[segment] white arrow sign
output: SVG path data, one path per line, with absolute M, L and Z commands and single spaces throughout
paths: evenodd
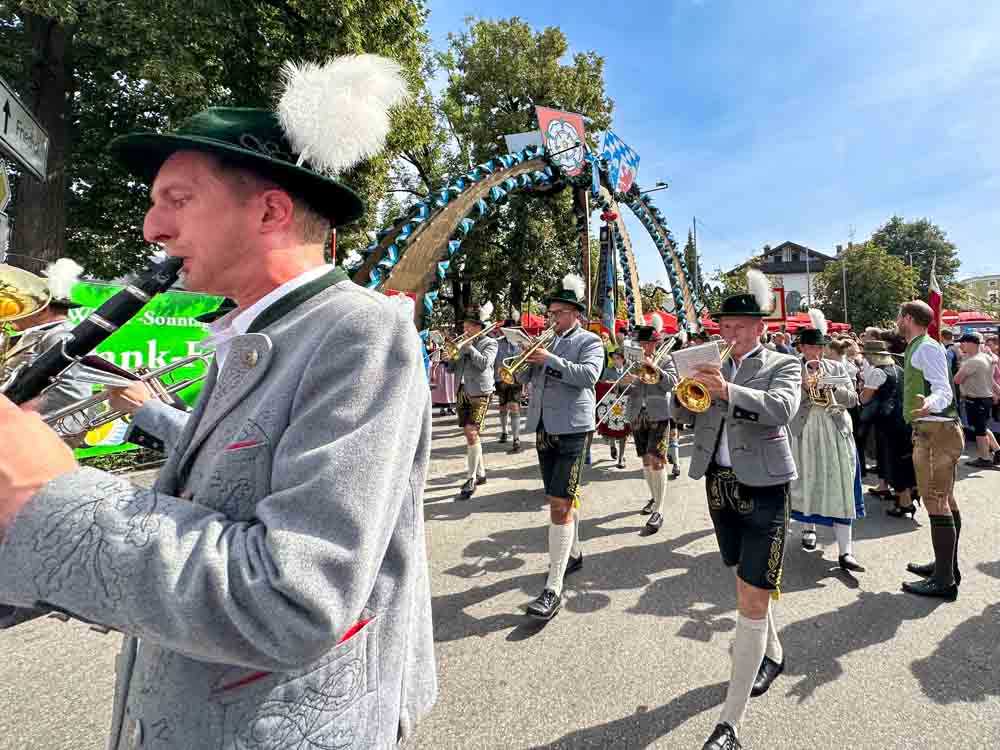
M 2 129 L 0 129 L 0 147 L 40 180 L 45 181 L 49 142 L 49 138 L 46 132 L 5 82 L 0 78 L 0 98 L 3 102 L 0 112 Z

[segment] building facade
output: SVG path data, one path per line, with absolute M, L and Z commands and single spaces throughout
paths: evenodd
M 805 309 L 810 298 L 815 292 L 813 286 L 816 275 L 824 270 L 827 264 L 836 260 L 836 258 L 791 241 L 786 241 L 776 246 L 765 250 L 762 257 L 762 261 L 754 266 L 771 278 L 774 286 L 782 286 L 785 291 L 785 303 L 786 313 L 790 315 Z M 746 263 L 735 270 L 745 269 Z
M 972 277 L 958 282 L 969 292 L 970 298 L 965 306 L 969 309 L 977 309 L 977 303 L 986 302 L 992 304 L 1000 304 L 1000 274 Z

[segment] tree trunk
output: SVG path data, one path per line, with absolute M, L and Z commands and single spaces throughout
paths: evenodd
M 462 293 L 462 284 L 460 278 L 452 277 L 450 281 L 452 289 L 451 302 L 453 308 L 454 326 L 455 330 L 460 330 L 462 317 L 464 311 L 464 307 Z
M 33 52 L 26 62 L 28 90 L 21 93 L 26 104 L 49 135 L 47 181 L 43 183 L 24 171 L 18 182 L 11 210 L 13 227 L 11 251 L 47 260 L 54 260 L 65 255 L 66 231 L 67 163 L 70 149 L 70 107 L 73 86 L 72 51 L 73 28 L 68 28 L 51 19 L 21 10 L 25 31 L 31 41 Z

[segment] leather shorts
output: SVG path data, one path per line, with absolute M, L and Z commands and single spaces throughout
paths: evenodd
M 644 409 L 632 426 L 632 431 L 637 453 L 640 458 L 647 455 L 653 455 L 662 460 L 666 460 L 670 428 L 668 420 L 656 421 L 651 421 L 647 419 Z
M 552 435 L 544 431 L 544 426 L 540 424 L 540 428 L 536 433 L 536 448 L 546 496 L 572 500 L 575 506 L 579 507 L 580 497 L 579 492 L 588 436 L 587 432 Z
M 784 551 L 789 519 L 789 483 L 754 488 L 740 483 L 732 469 L 718 466 L 713 463 L 706 474 L 706 487 L 710 514 L 724 564 L 730 567 L 736 566 L 738 576 L 748 584 L 765 590 L 778 591 L 780 587 Z
M 488 412 L 492 394 L 481 396 L 469 396 L 463 387 L 460 387 L 457 394 L 456 410 L 459 427 L 474 426 L 481 432 Z

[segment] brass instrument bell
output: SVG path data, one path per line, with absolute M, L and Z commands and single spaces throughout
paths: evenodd
M 709 409 L 712 399 L 707 387 L 703 384 L 691 377 L 685 377 L 675 386 L 674 393 L 679 403 L 686 409 L 694 413 L 704 413 Z M 731 354 L 734 347 L 731 343 L 722 350 L 720 357 L 723 364 Z
M 516 382 L 517 376 L 528 366 L 527 358 L 538 349 L 546 347 L 554 340 L 556 335 L 553 326 L 548 327 L 536 338 L 520 354 L 504 359 L 499 370 L 499 376 L 505 384 L 512 385 Z

